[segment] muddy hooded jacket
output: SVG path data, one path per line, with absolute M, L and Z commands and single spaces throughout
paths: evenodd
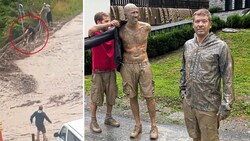
M 234 101 L 234 89 L 233 85 L 234 71 L 234 63 L 229 49 L 226 43 L 218 38 L 211 32 L 204 40 L 202 44 L 198 45 L 196 38 L 196 33 L 194 38 L 187 41 L 184 45 L 183 59 L 182 63 L 181 76 L 180 84 L 181 96 L 191 107 L 204 111 L 218 111 L 219 107 L 222 103 L 232 105 Z M 221 91 L 221 86 L 223 87 L 222 92 Z

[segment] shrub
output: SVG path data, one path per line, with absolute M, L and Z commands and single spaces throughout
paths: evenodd
M 241 24 L 240 22 L 241 26 L 241 27 L 246 28 L 250 28 L 250 14 L 246 15 L 245 15 L 241 17 L 241 22 L 240 20 Z
M 12 17 L 18 17 L 18 14 L 16 10 L 11 8 L 9 8 L 8 11 L 7 15 L 11 16 Z
M 239 28 L 240 26 L 241 17 L 237 14 L 233 15 L 232 15 L 228 17 L 227 18 L 227 22 L 226 23 L 227 27 L 235 28 Z
M 90 48 L 89 50 L 86 50 L 84 56 L 84 71 L 85 75 L 88 75 L 92 73 L 92 56 Z
M 15 24 L 12 30 L 12 38 L 13 40 L 22 35 L 23 32 L 22 27 L 21 25 L 17 24 Z
M 9 0 L 2 0 L 2 3 L 5 5 L 9 5 Z
M 222 11 L 224 10 L 220 7 L 211 7 L 213 8 L 209 8 L 210 13 L 215 13 L 221 11 Z
M 226 26 L 224 25 L 226 24 L 224 20 L 221 19 L 217 16 L 212 16 L 212 26 L 211 31 L 216 32 L 216 31 L 221 29 Z
M 4 28 L 6 26 L 4 21 L 1 17 L 0 19 L 0 28 Z
M 194 33 L 194 32 L 191 26 L 184 26 L 180 29 L 176 29 L 166 32 L 160 32 L 157 34 L 149 37 L 148 42 L 148 46 L 147 51 L 149 59 L 150 58 L 165 54 L 170 51 L 175 50 L 182 46 L 187 40 L 192 38 Z
M 153 43 L 155 43 L 154 40 L 155 40 L 154 37 L 156 36 L 150 36 L 148 40 L 148 41 L 147 45 L 150 46 L 151 46 L 151 48 L 147 48 L 147 52 L 149 57 L 153 57 L 157 56 L 157 51 L 156 47 L 159 45 Z

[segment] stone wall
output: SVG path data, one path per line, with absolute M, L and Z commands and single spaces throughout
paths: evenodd
M 159 25 L 168 23 L 175 22 L 183 20 L 192 16 L 193 10 L 189 9 L 175 8 L 159 8 L 143 7 L 139 7 L 140 22 L 141 21 L 146 22 L 152 25 Z M 120 20 L 125 20 L 125 18 L 123 6 L 111 6 L 110 9 L 110 14 L 112 21 L 113 19 Z
M 216 7 L 221 7 L 224 11 L 225 9 L 225 0 L 209 0 L 209 8 Z

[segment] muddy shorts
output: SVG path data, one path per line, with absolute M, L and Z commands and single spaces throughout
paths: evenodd
M 124 63 L 122 67 L 120 72 L 122 77 L 123 83 L 123 92 L 131 98 L 138 95 L 138 83 L 140 86 L 140 91 L 143 97 L 154 97 L 154 83 L 152 73 L 151 66 L 149 62 L 144 62 L 140 63 Z
M 104 93 L 106 94 L 106 98 L 107 104 L 112 105 L 116 104 L 115 103 L 115 100 L 117 96 L 118 92 L 118 89 L 116 81 L 116 75 L 115 71 L 111 71 L 113 72 L 109 72 L 93 73 L 92 76 L 92 80 L 91 95 L 91 99 L 93 103 L 98 106 L 102 106 L 103 105 L 104 97 Z
M 190 107 L 184 99 L 183 101 L 184 117 L 186 126 L 190 137 L 192 138 L 196 138 L 201 137 L 201 140 L 204 141 L 219 141 L 219 135 L 218 131 L 219 125 L 219 121 L 217 116 L 217 112 L 201 111 L 194 108 L 191 108 L 191 105 Z
M 46 133 L 46 130 L 44 124 L 40 124 L 42 125 L 36 125 L 38 131 L 44 133 Z

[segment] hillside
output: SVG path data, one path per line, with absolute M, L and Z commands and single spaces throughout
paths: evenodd
M 11 24 L 20 17 L 19 11 L 24 14 L 24 15 L 29 14 L 37 15 L 40 11 L 44 2 L 49 4 L 51 7 L 52 12 L 53 16 L 53 22 L 56 22 L 64 20 L 68 20 L 80 13 L 82 11 L 83 1 L 81 0 L 58 0 L 54 1 L 48 0 L 16 0 L 12 1 L 8 0 L 0 0 L 0 49 L 7 43 L 9 42 L 9 32 Z M 22 24 L 20 20 L 16 25 L 15 31 L 13 31 L 12 36 L 17 37 L 22 34 L 23 30 L 22 29 Z M 40 18 L 44 19 L 44 14 L 42 14 Z M 23 20 L 24 24 L 30 22 Z

